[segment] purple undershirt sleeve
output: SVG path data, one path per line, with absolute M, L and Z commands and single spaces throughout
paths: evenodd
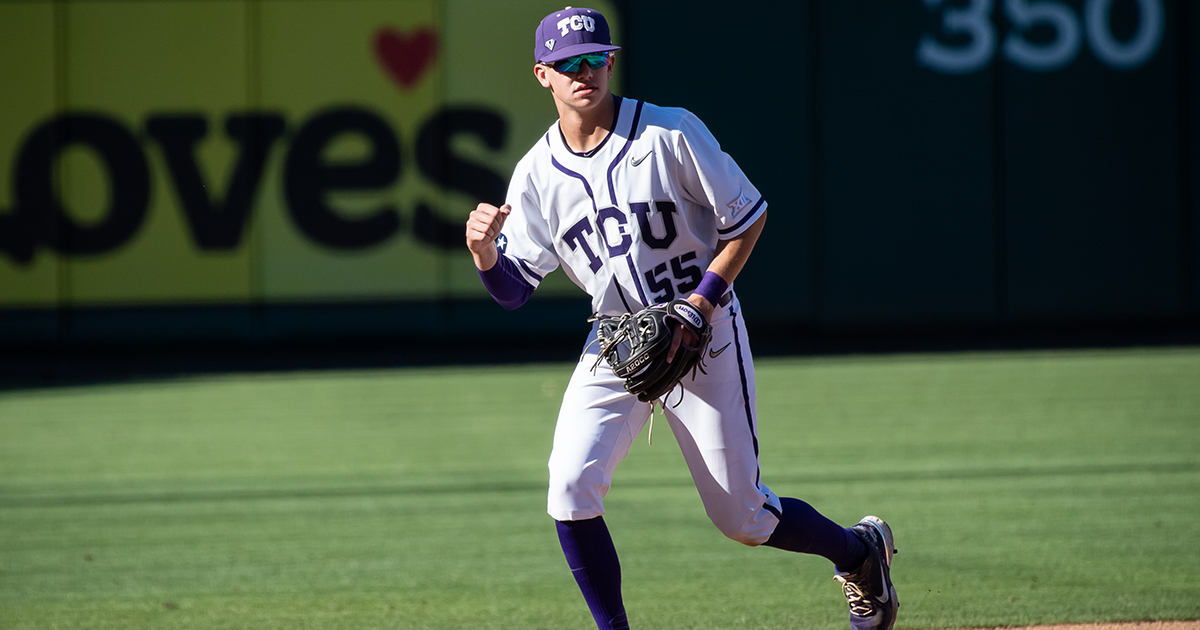
M 521 275 L 515 263 L 501 253 L 496 264 L 486 271 L 477 271 L 484 285 L 496 302 L 508 310 L 513 310 L 521 306 L 528 300 L 534 289 Z

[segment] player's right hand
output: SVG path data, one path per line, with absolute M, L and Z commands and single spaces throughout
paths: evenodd
M 495 246 L 495 241 L 502 229 L 506 219 L 511 212 L 511 208 L 508 204 L 498 207 L 485 203 L 480 203 L 475 210 L 471 212 L 466 224 L 466 245 L 475 258 L 477 266 L 485 271 L 495 264 L 498 253 Z

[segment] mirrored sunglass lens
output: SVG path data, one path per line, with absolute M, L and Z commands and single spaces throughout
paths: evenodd
M 568 58 L 559 62 L 555 67 L 561 72 L 576 72 L 580 67 L 581 63 L 586 62 L 593 69 L 598 69 L 607 65 L 607 53 L 599 53 L 595 54 L 586 54 Z
M 578 70 L 583 60 L 581 56 L 575 56 L 562 61 L 557 65 L 557 69 L 561 72 L 573 72 Z

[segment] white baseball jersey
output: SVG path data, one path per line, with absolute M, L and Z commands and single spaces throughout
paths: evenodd
M 518 164 L 511 179 L 506 201 L 512 208 L 499 241 L 502 253 L 516 263 L 526 281 L 534 287 L 561 264 L 573 282 L 590 294 L 595 314 L 613 316 L 636 311 L 650 304 L 686 297 L 697 287 L 714 256 L 718 242 L 742 234 L 767 208 L 760 194 L 700 120 L 684 109 L 660 107 L 640 101 L 617 98 L 615 127 L 601 145 L 584 155 L 568 149 L 556 122 Z

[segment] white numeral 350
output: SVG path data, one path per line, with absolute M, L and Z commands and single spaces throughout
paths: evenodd
M 1129 41 L 1120 41 L 1110 32 L 1109 17 L 1114 0 L 1086 0 L 1083 12 L 1084 27 L 1071 7 L 1054 0 L 1004 0 L 1004 11 L 1014 30 L 1008 33 L 1003 43 L 1003 52 L 1006 59 L 1025 69 L 1044 72 L 1062 69 L 1076 59 L 1083 42 L 1085 28 L 1087 42 L 1098 59 L 1114 69 L 1127 70 L 1137 68 L 1152 58 L 1160 46 L 1165 26 L 1163 0 L 1136 0 L 1139 12 L 1138 28 Z M 969 41 L 963 46 L 947 46 L 928 33 L 922 36 L 917 51 L 917 63 L 937 71 L 952 74 L 964 74 L 978 71 L 990 63 L 995 53 L 997 36 L 991 20 L 994 0 L 970 0 L 968 6 L 945 8 L 942 18 L 942 31 L 948 35 L 966 35 Z M 1049 26 L 1055 33 L 1054 40 L 1043 44 L 1029 42 L 1022 35 L 1041 25 Z M 929 10 L 938 10 L 947 0 L 923 0 Z

